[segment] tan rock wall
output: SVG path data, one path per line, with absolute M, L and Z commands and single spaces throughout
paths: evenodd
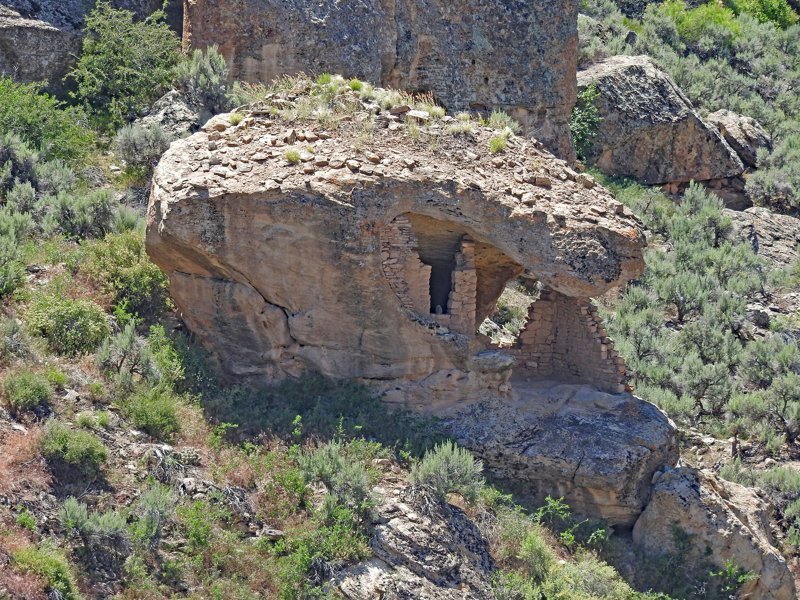
M 607 335 L 596 308 L 587 299 L 567 297 L 554 291 L 545 289 L 538 300 L 532 304 L 529 310 L 529 322 L 520 334 L 517 346 L 514 351 L 519 363 L 521 371 L 565 381 L 590 383 L 604 390 L 620 393 L 625 391 L 626 370 L 623 359 L 614 350 L 613 342 Z
M 409 91 L 432 92 L 450 111 L 499 108 L 510 112 L 553 152 L 564 158 L 572 156 L 568 124 L 576 93 L 577 37 L 577 0 L 535 0 L 511 3 L 495 0 L 365 0 L 361 2 L 249 0 L 186 0 L 184 43 L 201 49 L 216 43 L 227 58 L 234 78 L 252 82 L 266 82 L 285 74 L 331 72 Z

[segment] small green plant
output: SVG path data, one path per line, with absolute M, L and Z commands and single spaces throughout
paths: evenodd
M 348 83 L 349 88 L 354 91 L 359 92 L 364 88 L 364 83 L 361 81 L 357 79 L 351 79 Z
M 77 469 L 88 475 L 96 475 L 108 459 L 108 451 L 99 438 L 91 433 L 84 431 L 74 431 L 61 421 L 51 420 L 45 425 L 41 441 L 41 451 L 47 460 Z
M 68 530 L 82 531 L 86 529 L 89 519 L 88 509 L 85 503 L 81 502 L 74 497 L 70 496 L 64 502 L 59 512 L 59 518 L 63 526 Z
M 139 516 L 134 530 L 136 537 L 153 545 L 160 538 L 162 529 L 174 512 L 175 499 L 170 487 L 154 482 L 140 497 L 137 503 L 136 512 Z
M 185 94 L 212 114 L 216 114 L 226 111 L 231 105 L 231 88 L 229 82 L 229 70 L 224 56 L 219 52 L 218 47 L 214 45 L 204 50 L 196 49 L 192 51 L 190 55 L 179 63 L 176 69 L 176 86 Z M 231 120 L 232 125 L 238 125 Z
M 494 109 L 487 120 L 488 126 L 503 133 L 507 136 L 509 132 L 512 134 L 518 134 L 521 129 L 519 123 L 509 115 L 503 111 L 495 110 Z
M 164 385 L 160 385 L 152 387 L 143 387 L 138 390 L 129 398 L 122 403 L 122 410 L 133 426 L 144 431 L 153 437 L 159 439 L 170 439 L 180 428 L 178 417 L 178 408 L 180 404 L 180 400 L 170 388 Z
M 421 461 L 412 467 L 411 480 L 414 485 L 424 485 L 432 487 L 437 493 L 443 496 L 449 493 L 458 493 L 469 501 L 474 501 L 484 484 L 481 474 L 483 468 L 482 463 L 474 458 L 470 452 L 457 446 L 452 442 L 448 441 L 438 445 L 432 450 L 427 452 Z
M 496 154 L 501 152 L 505 150 L 508 144 L 508 138 L 504 135 L 499 135 L 491 138 L 489 142 L 489 150 L 492 154 Z
M 59 354 L 74 356 L 94 351 L 109 334 L 110 330 L 106 315 L 100 306 L 88 300 L 64 298 L 55 290 L 36 293 L 30 306 L 26 312 L 24 318 L 31 332 L 45 338 L 51 350 Z
M 36 518 L 27 508 L 23 508 L 16 516 L 15 520 L 16 524 L 22 527 L 31 531 L 36 531 Z
M 237 113 L 231 113 L 229 118 L 229 122 L 234 126 L 238 125 L 243 121 L 244 117 L 241 113 L 235 112 Z
M 219 521 L 226 519 L 229 515 L 226 511 L 201 500 L 185 506 L 178 507 L 178 516 L 185 530 L 190 549 L 195 553 L 209 547 L 211 543 L 215 524 Z
M 85 411 L 78 414 L 76 418 L 76 424 L 83 429 L 92 429 L 96 426 L 97 422 L 96 418 L 93 412 L 89 411 Z
M 299 152 L 295 149 L 289 149 L 284 152 L 284 157 L 286 161 L 290 164 L 295 165 L 299 164 L 301 160 L 301 156 Z
M 148 128 L 137 124 L 125 125 L 117 133 L 115 139 L 115 146 L 118 154 L 128 166 L 136 168 L 143 168 L 147 174 L 156 165 L 163 154 L 169 147 L 172 139 L 160 125 L 153 123 Z
M 538 509 L 535 513 L 534 518 L 537 523 L 545 523 L 552 524 L 558 522 L 563 522 L 569 519 L 571 515 L 570 508 L 564 501 L 564 498 L 554 498 L 547 496 L 545 500 L 545 504 Z
M 47 583 L 48 591 L 55 597 L 63 598 L 65 600 L 80 600 L 80 595 L 75 578 L 70 568 L 68 561 L 62 552 L 51 545 L 45 543 L 37 547 L 22 548 L 13 552 L 12 557 L 17 567 L 23 571 L 33 573 L 44 578 Z
M 42 405 L 49 405 L 53 391 L 51 385 L 47 378 L 34 372 L 21 372 L 8 374 L 3 383 L 3 392 L 9 409 L 14 416 Z
M 96 414 L 96 421 L 98 426 L 104 429 L 109 429 L 111 421 L 111 413 L 108 411 L 101 411 Z
M 594 138 L 597 134 L 599 126 L 602 121 L 597 105 L 600 94 L 595 85 L 591 84 L 583 90 L 579 92 L 576 104 L 573 110 L 570 122 L 570 130 L 575 148 L 579 158 L 585 161 L 590 154 Z

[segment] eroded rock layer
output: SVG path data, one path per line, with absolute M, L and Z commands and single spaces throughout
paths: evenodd
M 174 143 L 155 172 L 146 243 L 151 257 L 169 274 L 172 294 L 191 329 L 214 350 L 227 374 L 275 380 L 314 370 L 336 378 L 357 378 L 380 382 L 389 398 L 419 405 L 454 402 L 487 389 L 507 393 L 514 356 L 490 348 L 476 332 L 508 281 L 524 272 L 564 298 L 587 299 L 641 273 L 643 236 L 637 219 L 588 176 L 573 171 L 532 142 L 512 136 L 503 151 L 490 155 L 488 141 L 498 133 L 476 125 L 471 133 L 449 133 L 446 119 L 415 130 L 368 109 L 331 126 L 312 120 L 290 123 L 266 110 L 250 113 L 235 127 L 227 114 L 212 119 L 199 134 Z M 576 354 L 574 372 L 601 388 L 620 392 L 617 370 L 610 368 L 605 379 L 591 362 L 609 358 L 598 345 L 595 353 Z M 591 327 L 591 321 L 577 313 L 574 327 Z M 554 343 L 554 351 L 569 345 Z
M 402 90 L 431 92 L 450 110 L 498 108 L 511 113 L 555 153 L 565 158 L 572 156 L 568 125 L 575 98 L 575 73 L 577 57 L 577 0 L 516 2 L 493 0 L 431 0 L 403 2 L 392 0 L 368 0 L 353 2 L 298 0 L 289 3 L 275 0 L 186 0 L 184 40 L 193 47 L 205 48 L 216 43 L 227 58 L 234 78 L 251 82 L 268 82 L 284 74 L 334 72 Z

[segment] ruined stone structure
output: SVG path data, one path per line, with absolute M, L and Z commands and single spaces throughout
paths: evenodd
M 185 0 L 184 44 L 201 49 L 216 44 L 228 60 L 233 78 L 251 82 L 268 82 L 284 74 L 331 72 L 407 91 L 431 92 L 450 111 L 499 108 L 508 112 L 557 155 L 566 158 L 572 155 L 568 125 L 576 92 L 575 75 L 577 60 L 577 0 L 514 2 L 495 0 L 443 0 L 400 2 L 392 0 L 367 0 L 360 2 L 301 0 L 282 2 L 275 0 Z
M 613 341 L 608 337 L 594 305 L 584 299 L 573 299 L 550 290 L 543 290 L 539 299 L 530 306 L 528 323 L 520 335 L 518 344 L 514 349 L 521 372 L 531 372 L 540 376 L 546 375 L 561 381 L 591 382 L 600 388 L 620 393 L 626 390 L 626 371 L 624 360 L 615 352 Z
M 297 91 L 273 97 L 232 125 L 228 115 L 215 116 L 199 133 L 174 143 L 155 171 L 148 217 L 147 250 L 169 276 L 172 296 L 191 330 L 216 355 L 224 372 L 233 378 L 275 381 L 315 371 L 334 378 L 355 378 L 370 384 L 386 401 L 437 414 L 458 425 L 452 433 L 481 456 L 491 470 L 527 483 L 531 497 L 559 490 L 576 509 L 605 517 L 615 524 L 631 525 L 645 505 L 650 475 L 677 460 L 676 431 L 662 412 L 624 392 L 624 370 L 589 299 L 642 273 L 644 236 L 636 218 L 588 175 L 575 172 L 532 140 L 511 136 L 502 152 L 490 153 L 489 142 L 498 132 L 475 124 L 450 131 L 454 118 L 428 119 L 413 132 L 388 110 L 362 100 L 346 86 L 336 103 L 344 108 L 340 122 L 292 121 L 293 105 L 306 102 Z M 499 348 L 477 332 L 507 284 L 521 276 L 539 282 L 543 291 L 516 348 Z M 592 441 L 592 458 L 586 457 L 574 434 Z

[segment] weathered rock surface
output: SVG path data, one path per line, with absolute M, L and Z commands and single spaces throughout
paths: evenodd
M 45 81 L 55 88 L 59 87 L 62 79 L 79 55 L 81 46 L 81 33 L 86 15 L 94 8 L 97 0 L 3 0 L 0 6 L 0 73 L 24 82 Z M 112 0 L 112 6 L 132 11 L 140 18 L 144 18 L 165 4 L 160 0 Z M 182 21 L 182 4 L 177 0 L 171 0 L 168 5 L 171 25 L 176 26 Z
M 743 211 L 724 210 L 725 215 L 731 219 L 735 235 L 750 243 L 757 254 L 763 257 L 777 267 L 786 267 L 792 265 L 799 257 L 797 249 L 800 242 L 800 219 L 790 216 L 775 213 L 764 207 L 753 207 Z
M 762 148 L 771 149 L 771 139 L 768 132 L 755 119 L 723 109 L 708 115 L 707 122 L 718 128 L 723 137 L 739 156 L 745 166 L 752 168 L 757 167 L 757 151 Z
M 344 597 L 353 600 L 372 600 L 376 598 L 387 600 L 413 599 L 426 600 L 480 600 L 492 597 L 492 578 L 494 567 L 488 544 L 475 524 L 458 508 L 450 505 L 424 489 L 406 488 L 386 495 L 377 510 L 378 518 L 370 543 L 374 557 L 337 575 L 336 581 Z
M 646 56 L 615 56 L 578 72 L 578 87 L 584 89 L 593 83 L 600 95 L 596 103 L 602 119 L 587 159 L 609 174 L 632 177 L 645 184 L 660 184 L 715 180 L 741 175 L 745 166 L 716 128 L 703 121 L 695 111 L 690 102 L 668 75 L 662 71 Z
M 776 600 L 791 600 L 797 597 L 793 579 L 785 561 L 774 547 L 770 533 L 767 507 L 754 491 L 734 483 L 719 480 L 710 473 L 687 468 L 677 468 L 657 475 L 650 502 L 632 530 L 634 542 L 648 555 L 656 556 L 675 551 L 674 526 L 678 527 L 690 535 L 690 544 L 696 553 L 696 558 L 707 559 L 716 564 L 723 565 L 728 561 L 756 575 L 757 579 L 746 584 L 739 597 Z
M 483 461 L 488 472 L 535 505 L 541 505 L 546 496 L 564 497 L 575 512 L 607 520 L 615 526 L 632 526 L 648 502 L 652 475 L 664 466 L 675 466 L 679 458 L 676 429 L 666 415 L 653 405 L 628 394 L 614 395 L 600 392 L 591 387 L 560 384 L 552 382 L 515 382 L 513 400 L 487 401 L 452 408 L 444 418 L 444 425 L 460 444 L 470 449 Z
M 387 122 L 388 114 L 357 113 L 334 130 L 315 121 L 285 122 L 262 109 L 232 127 L 227 114 L 212 118 L 199 133 L 173 144 L 155 171 L 148 220 L 147 249 L 152 258 L 169 275 L 172 295 L 190 328 L 214 351 L 228 375 L 275 380 L 315 370 L 332 377 L 369 379 L 413 404 L 454 401 L 486 392 L 505 392 L 512 362 L 485 359 L 486 342 L 474 335 L 507 283 L 525 270 L 552 290 L 572 299 L 597 295 L 641 273 L 643 236 L 638 220 L 587 175 L 579 175 L 526 139 L 512 137 L 506 150 L 494 156 L 488 152 L 489 139 L 497 133 L 479 126 L 470 136 L 448 134 L 436 123 L 416 142 L 405 126 Z M 365 138 L 364 119 L 376 119 L 377 127 Z
M 162 128 L 174 138 L 182 138 L 196 131 L 204 121 L 208 119 L 211 115 L 201 106 L 196 105 L 182 93 L 176 90 L 171 90 L 153 104 L 147 115 L 137 119 L 136 123 L 144 127 L 148 127 L 154 124 Z
M 27 82 L 40 81 L 56 82 L 62 79 L 71 64 L 71 57 L 80 51 L 80 40 L 74 32 L 56 27 L 42 20 L 23 17 L 16 11 L 0 6 L 0 74 L 10 76 L 19 81 Z
M 572 156 L 568 125 L 575 98 L 575 74 L 577 57 L 577 0 L 516 2 L 496 0 L 433 0 L 422 2 L 396 2 L 392 0 L 364 0 L 360 2 L 249 0 L 187 0 L 184 42 L 200 49 L 216 44 L 228 60 L 233 78 L 253 82 L 267 82 L 285 74 L 330 72 L 358 78 L 379 85 L 415 92 L 430 92 L 450 111 L 496 108 L 509 112 L 552 151 L 564 159 Z

